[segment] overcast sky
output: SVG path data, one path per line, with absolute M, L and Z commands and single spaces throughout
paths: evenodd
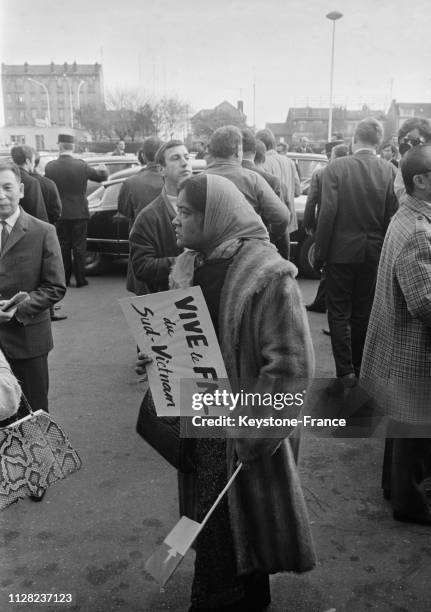
M 1 60 L 9 64 L 30 63 L 103 63 L 105 91 L 121 87 L 139 88 L 151 95 L 175 94 L 189 102 L 194 111 L 213 107 L 225 99 L 233 103 L 242 97 L 249 124 L 254 124 L 253 101 L 253 79 L 256 83 L 256 125 L 261 128 L 266 121 L 283 122 L 290 106 L 328 106 L 332 23 L 324 17 L 332 9 L 345 14 L 336 24 L 334 90 L 334 102 L 356 108 L 364 103 L 386 110 L 392 96 L 399 101 L 431 102 L 431 38 L 430 34 L 431 8 L 429 0 L 241 0 L 181 0 L 74 0 L 70 3 L 53 0 L 0 0 L 1 20 Z

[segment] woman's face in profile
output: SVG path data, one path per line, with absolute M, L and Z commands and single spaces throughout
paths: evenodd
M 177 205 L 178 211 L 176 216 L 173 221 L 178 246 L 195 250 L 200 251 L 204 245 L 202 244 L 203 240 L 203 233 L 204 215 L 196 210 L 187 202 L 184 189 L 179 195 Z

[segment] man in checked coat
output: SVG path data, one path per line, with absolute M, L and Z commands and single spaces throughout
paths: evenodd
M 424 487 L 424 481 L 431 472 L 431 143 L 412 148 L 401 161 L 401 170 L 407 193 L 402 205 L 392 219 L 387 232 L 381 254 L 374 302 L 368 328 L 361 372 L 361 385 L 372 394 L 376 403 L 389 418 L 382 481 L 384 497 L 390 499 L 395 519 L 405 521 L 431 525 L 431 515 Z

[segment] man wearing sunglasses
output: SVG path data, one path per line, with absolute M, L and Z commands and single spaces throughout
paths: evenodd
M 382 486 L 385 498 L 390 500 L 395 520 L 431 525 L 431 513 L 423 482 L 431 474 L 431 413 L 430 409 L 431 387 L 431 142 L 413 148 L 406 153 L 401 162 L 401 169 L 406 191 L 402 205 L 393 217 L 387 232 L 381 254 L 374 302 L 368 327 L 361 372 L 361 383 L 374 398 L 376 403 L 389 418 L 383 470 Z
M 403 157 L 407 151 L 418 145 L 431 142 L 431 122 L 425 118 L 415 117 L 405 121 L 402 125 L 398 133 L 398 144 L 400 155 Z M 400 167 L 399 167 L 394 184 L 394 190 L 399 202 L 405 196 L 406 191 Z

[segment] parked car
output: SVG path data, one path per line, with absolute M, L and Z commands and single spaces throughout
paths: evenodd
M 132 167 L 111 175 L 109 180 L 103 183 L 88 198 L 89 203 L 90 217 L 88 228 L 86 270 L 87 274 L 92 275 L 102 273 L 111 260 L 118 258 L 127 258 L 129 253 L 128 230 L 128 220 L 118 212 L 118 197 L 123 181 L 139 172 L 140 168 Z M 296 164 L 300 178 L 302 194 L 294 200 L 298 218 L 298 229 L 291 237 L 291 256 L 303 276 L 311 278 L 319 278 L 312 266 L 314 253 L 314 239 L 306 234 L 302 226 L 303 217 L 307 194 L 312 174 L 315 170 L 328 162 L 326 156 L 317 154 L 288 153 Z M 202 172 L 206 166 L 205 161 L 192 159 L 193 174 Z
M 125 216 L 118 212 L 118 197 L 123 182 L 140 171 L 141 167 L 132 167 L 111 175 L 110 179 L 97 188 L 88 198 L 90 217 L 88 226 L 87 241 L 86 271 L 87 275 L 96 275 L 104 271 L 113 259 L 127 258 L 129 253 L 129 221 Z M 194 174 L 201 172 L 206 168 L 205 160 L 192 160 L 192 169 Z
M 115 156 L 111 155 L 105 155 L 101 156 L 88 154 L 83 154 L 79 156 L 89 165 L 93 167 L 103 164 L 107 169 L 109 178 L 115 173 L 134 167 L 139 171 L 140 165 L 136 155 Z M 94 192 L 101 184 L 93 181 L 88 181 L 87 188 L 87 196 Z
M 320 278 L 320 275 L 313 269 L 315 240 L 314 237 L 307 235 L 302 225 L 306 201 L 311 181 L 312 174 L 319 168 L 327 165 L 328 160 L 325 155 L 310 153 L 311 154 L 303 153 L 290 152 L 286 155 L 294 161 L 299 175 L 301 186 L 301 195 L 295 198 L 295 205 L 298 221 L 298 230 L 291 235 L 291 258 L 296 264 L 302 276 L 310 278 Z

